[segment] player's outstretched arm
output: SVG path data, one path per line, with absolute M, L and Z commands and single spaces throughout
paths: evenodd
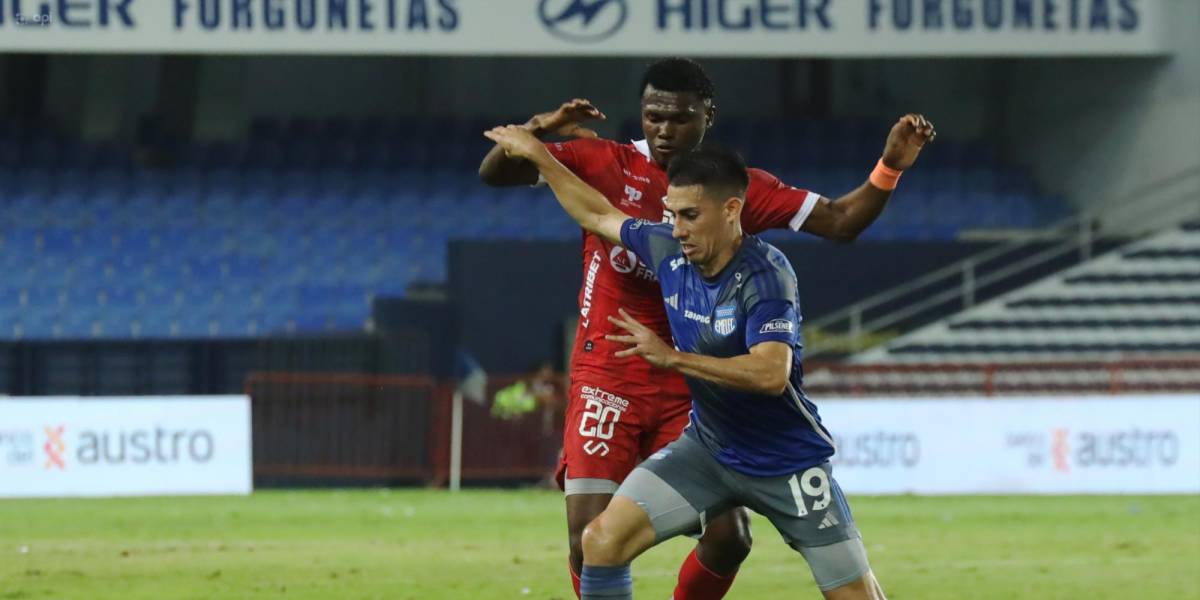
M 751 346 L 749 354 L 726 358 L 718 358 L 676 350 L 664 342 L 657 334 L 634 319 L 625 310 L 619 309 L 620 318 L 608 317 L 609 321 L 625 331 L 624 335 L 606 335 L 607 340 L 631 344 L 631 347 L 616 353 L 617 357 L 640 356 L 654 366 L 675 370 L 687 376 L 698 378 L 723 387 L 765 395 L 777 396 L 783 393 L 789 380 L 792 358 L 792 348 L 784 342 L 765 341 Z
M 718 358 L 690 353 L 679 352 L 669 367 L 687 376 L 698 378 L 720 386 L 764 395 L 777 396 L 784 393 L 789 379 L 792 360 L 792 348 L 785 343 L 768 341 L 757 344 L 749 349 L 751 353 L 729 358 Z
M 606 119 L 605 115 L 601 112 L 586 99 L 575 99 L 562 105 L 558 109 L 532 116 L 522 127 L 539 139 L 551 133 L 567 137 L 586 138 L 596 138 L 598 133 L 581 125 L 588 119 Z M 498 144 L 485 156 L 479 168 L 480 179 L 488 185 L 500 187 L 537 184 L 538 170 L 529 161 L 508 155 Z
M 883 156 L 869 180 L 856 189 L 833 201 L 822 197 L 802 226 L 801 230 L 828 239 L 840 241 L 853 241 L 881 214 L 896 185 L 900 173 L 913 165 L 924 145 L 934 140 L 936 133 L 934 125 L 919 114 L 909 114 L 901 118 L 893 127 L 886 141 Z
M 615 244 L 621 244 L 621 226 L 629 217 L 611 205 L 601 193 L 590 186 L 555 159 L 541 142 L 523 127 L 511 125 L 493 128 L 483 134 L 496 143 L 508 156 L 522 159 L 533 165 L 550 186 L 559 202 L 570 216 L 583 228 Z

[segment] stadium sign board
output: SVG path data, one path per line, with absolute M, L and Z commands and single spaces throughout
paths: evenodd
M 128 53 L 212 53 L 498 55 L 647 55 L 825 57 L 1148 55 L 1165 53 L 1166 0 L 10 0 L 0 1 L 0 51 Z
M 250 494 L 252 483 L 250 400 L 245 396 L 208 396 L 204 397 L 161 397 L 93 398 L 64 397 L 0 399 L 0 497 L 123 496 L 205 494 Z
M 1200 395 L 1180 396 L 1127 396 L 1008 398 L 956 398 L 818 399 L 822 421 L 833 433 L 839 450 L 833 460 L 835 476 L 849 494 L 1164 494 L 1200 492 Z

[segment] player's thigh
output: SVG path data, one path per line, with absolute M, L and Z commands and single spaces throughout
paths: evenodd
M 848 504 L 832 473 L 829 462 L 794 474 L 777 477 L 753 477 L 738 475 L 741 486 L 741 498 L 746 506 L 768 518 L 788 544 L 804 556 L 820 588 L 826 592 L 855 582 L 870 572 L 865 550 Z
M 573 536 L 578 536 L 589 523 L 605 510 L 613 496 L 609 494 L 573 494 L 565 496 L 566 512 L 569 533 Z
M 731 481 L 704 447 L 688 436 L 683 436 L 654 454 L 635 469 L 622 484 L 615 495 L 629 498 L 646 512 L 655 533 L 656 543 L 676 536 L 702 532 L 710 517 L 724 513 L 734 506 L 736 493 Z
M 560 483 L 567 495 L 588 494 L 612 494 L 640 460 L 639 443 L 645 429 L 645 420 L 640 407 L 646 403 L 640 399 L 628 399 L 608 391 L 604 387 L 586 379 L 572 381 L 564 430 L 563 458 L 559 476 Z

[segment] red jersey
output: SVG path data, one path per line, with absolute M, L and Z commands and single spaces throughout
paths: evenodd
M 606 320 L 621 308 L 667 341 L 672 337 L 659 286 L 652 269 L 641 263 L 633 253 L 584 230 L 583 235 L 583 282 L 579 295 L 579 320 L 571 361 L 572 374 L 596 374 L 605 378 L 610 391 L 634 397 L 689 396 L 684 378 L 676 372 L 654 368 L 640 357 L 618 358 L 612 355 L 628 345 L 607 341 L 605 335 L 623 333 Z M 668 184 L 666 172 L 654 162 L 644 141 L 625 144 L 599 139 L 583 139 L 547 145 L 550 153 L 585 182 L 602 193 L 612 205 L 631 217 L 662 222 Z M 799 229 L 819 199 L 819 195 L 785 185 L 777 178 L 763 170 L 749 169 L 750 183 L 742 216 L 743 230 L 751 234 L 774 228 Z

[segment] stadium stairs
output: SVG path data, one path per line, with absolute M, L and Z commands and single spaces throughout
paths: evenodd
M 1158 359 L 1200 353 L 1200 221 L 1194 221 L 1128 245 L 924 327 L 851 358 L 854 363 L 924 363 L 1072 361 L 1113 361 L 1133 356 Z

